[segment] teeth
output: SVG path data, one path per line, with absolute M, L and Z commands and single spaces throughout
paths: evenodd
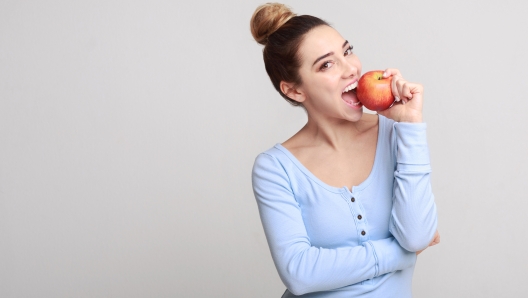
M 362 103 L 358 102 L 346 101 L 347 103 L 351 105 L 356 106 L 360 105 Z
M 357 80 L 356 82 L 346 87 L 344 91 L 342 92 L 344 93 L 349 91 L 357 87 Z

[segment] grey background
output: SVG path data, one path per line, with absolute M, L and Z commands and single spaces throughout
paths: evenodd
M 279 297 L 284 289 L 271 260 L 251 189 L 250 174 L 255 155 L 296 133 L 306 119 L 302 109 L 290 107 L 273 89 L 262 64 L 261 47 L 249 35 L 249 18 L 260 1 L 1 1 L 0 6 L 0 297 Z M 526 244 L 526 198 L 528 135 L 526 131 L 526 80 L 528 68 L 527 5 L 522 1 L 285 1 L 297 14 L 312 14 L 327 20 L 353 44 L 365 70 L 398 67 L 408 80 L 422 83 L 425 88 L 425 114 L 433 166 L 433 188 L 437 202 L 442 243 L 420 254 L 413 283 L 414 297 L 524 297 L 528 294 Z

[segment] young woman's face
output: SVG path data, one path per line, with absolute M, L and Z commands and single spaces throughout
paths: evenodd
M 299 49 L 299 56 L 301 60 L 301 65 L 299 72 L 303 84 L 297 88 L 303 95 L 303 103 L 310 116 L 319 116 L 356 121 L 362 117 L 362 105 L 356 98 L 355 87 L 361 74 L 361 64 L 357 56 L 352 53 L 352 46 L 334 29 L 328 26 L 320 26 L 311 30 L 305 37 Z

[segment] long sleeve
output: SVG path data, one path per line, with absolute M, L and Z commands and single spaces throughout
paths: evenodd
M 426 135 L 426 123 L 393 123 L 393 144 L 396 149 L 396 168 L 395 173 L 393 205 L 391 214 L 390 231 L 398 241 L 401 246 L 407 250 L 413 252 L 426 248 L 434 236 L 437 226 L 437 213 L 430 182 L 431 170 Z
M 404 269 L 413 266 L 416 260 L 416 255 L 402 248 L 396 239 L 392 237 L 378 240 L 367 241 L 357 246 L 341 247 L 332 249 L 312 246 L 303 220 L 301 206 L 297 201 L 293 192 L 289 176 L 278 160 L 273 156 L 263 153 L 258 156 L 253 167 L 252 179 L 254 192 L 265 233 L 272 256 L 280 277 L 290 292 L 296 295 L 312 292 L 335 289 L 370 279 L 391 272 Z

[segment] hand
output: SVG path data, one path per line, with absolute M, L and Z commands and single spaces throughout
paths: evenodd
M 394 120 L 398 122 L 410 122 L 417 123 L 422 122 L 423 91 L 423 86 L 420 84 L 408 82 L 404 80 L 399 70 L 389 68 L 385 70 L 383 77 L 387 78 L 392 76 L 392 87 L 391 85 L 392 92 L 396 100 L 394 104 L 389 109 L 382 111 L 377 112 L 386 117 Z
M 428 246 L 428 247 L 433 246 L 440 243 L 440 235 L 438 231 L 439 230 L 437 230 L 433 238 L 433 239 Z M 426 249 L 427 247 L 422 250 L 416 252 L 416 255 L 418 255 Z

